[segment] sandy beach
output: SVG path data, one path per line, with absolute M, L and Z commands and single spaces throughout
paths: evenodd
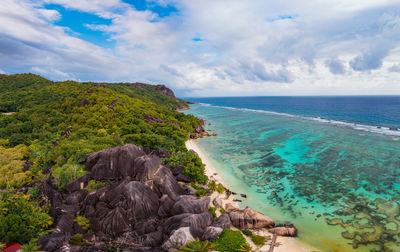
M 302 244 L 295 238 L 289 237 L 284 237 L 278 236 L 276 243 L 280 246 L 276 246 L 273 251 L 278 252 L 315 252 L 319 250 Z M 229 186 L 223 180 L 223 178 L 219 175 L 217 171 L 208 158 L 199 148 L 194 140 L 189 140 L 185 143 L 188 150 L 194 150 L 198 155 L 201 159 L 205 166 L 205 172 L 208 177 L 213 180 L 224 185 L 227 189 Z M 249 244 L 252 245 L 253 249 L 258 252 L 266 252 L 270 251 L 270 239 L 264 246 L 260 247 L 255 246 L 249 237 L 245 237 Z M 237 201 L 235 203 L 233 195 L 227 198 L 219 196 L 222 201 L 224 206 L 231 204 L 236 207 L 240 207 Z M 271 236 L 273 235 L 266 230 L 259 230 L 254 232 L 254 234 L 265 236 Z M 214 192 L 211 196 L 211 201 L 216 197 L 218 197 L 218 193 Z

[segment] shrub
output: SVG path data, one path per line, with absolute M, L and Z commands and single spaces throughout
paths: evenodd
M 40 247 L 37 244 L 37 239 L 33 239 L 29 241 L 30 242 L 24 245 L 22 245 L 21 251 L 24 252 L 38 252 L 40 251 Z
M 213 180 L 209 182 L 208 187 L 211 192 L 215 192 L 216 191 L 221 194 L 222 193 L 226 190 L 225 189 L 221 184 L 217 184 L 216 181 Z
M 100 129 L 97 131 L 97 135 L 102 136 L 107 136 L 108 134 L 106 130 L 104 129 Z
M 52 172 L 55 179 L 57 185 L 59 189 L 64 189 L 69 182 L 74 180 L 84 175 L 85 173 L 83 165 L 81 165 L 74 163 L 66 163 L 61 167 L 57 167 L 53 168 L 53 172 Z
M 181 246 L 178 252 L 207 252 L 212 251 L 215 247 L 215 245 L 206 240 L 207 241 L 200 241 L 199 238 L 194 239 L 196 240 L 187 243 L 186 246 Z
M 74 222 L 81 226 L 84 230 L 88 230 L 90 226 L 88 219 L 84 216 L 79 215 L 78 214 L 74 220 Z
M 246 245 L 247 243 L 245 239 L 240 231 L 236 231 L 229 229 L 224 229 L 220 236 L 212 243 L 216 245 L 216 247 L 215 247 L 217 251 L 226 252 L 232 252 L 241 251 L 241 247 Z
M 28 155 L 29 151 L 28 147 L 24 145 L 19 145 L 13 148 L 7 148 L 0 146 L 0 189 L 8 187 L 20 187 L 28 182 L 32 181 L 32 173 L 29 171 L 24 171 L 24 167 L 25 161 L 22 160 Z
M 13 134 L 9 139 L 9 145 L 13 147 L 18 145 L 26 143 L 27 140 L 25 135 L 23 134 Z
M 266 237 L 257 235 L 252 235 L 251 238 L 254 244 L 258 246 L 263 246 L 265 243 Z
M 45 234 L 48 227 L 52 224 L 51 217 L 40 208 L 38 203 L 29 200 L 29 195 L 21 194 L 15 194 L 7 192 L 3 192 L 0 197 L 0 240 L 4 242 L 17 242 L 21 244 L 26 244 L 31 240 Z
M 69 241 L 69 242 L 71 245 L 84 246 L 88 246 L 89 244 L 83 240 L 83 235 L 79 233 L 77 234 L 76 234 L 72 237 L 71 238 Z
M 224 192 L 226 191 L 224 190 L 226 190 L 224 186 L 220 184 L 219 183 L 216 189 L 217 192 L 221 194 Z
M 225 209 L 221 208 L 220 211 L 221 214 L 226 214 L 227 212 Z
M 106 182 L 99 182 L 95 180 L 91 179 L 93 180 L 89 180 L 88 184 L 86 188 L 87 191 L 92 192 L 97 190 L 109 184 Z
M 208 211 L 214 216 L 212 217 L 216 217 L 216 213 L 217 207 L 209 207 Z
M 198 190 L 202 189 L 203 187 L 204 186 L 199 185 L 194 182 L 190 182 L 190 184 L 189 184 L 193 189 Z
M 249 237 L 253 235 L 251 231 L 249 230 L 244 230 L 242 231 L 244 235 L 249 236 Z
M 184 171 L 182 172 L 183 174 L 188 176 L 194 180 L 201 184 L 206 184 L 208 180 L 208 177 L 203 173 L 205 173 L 205 169 L 204 165 L 201 160 L 195 153 L 188 151 L 184 152 L 182 152 L 174 154 L 175 155 L 170 156 L 169 160 L 169 165 L 174 168 L 178 166 L 179 165 L 184 165 L 185 167 Z
M 251 246 L 247 243 L 246 244 L 242 244 L 240 247 L 239 251 L 242 252 L 251 252 L 253 251 Z
M 41 194 L 40 188 L 37 186 L 34 187 L 28 190 L 28 194 L 29 194 L 31 199 L 38 200 Z
M 6 147 L 7 145 L 8 147 L 9 141 L 7 139 L 0 139 L 0 146 Z
M 208 196 L 209 194 L 210 193 L 206 190 L 202 189 L 198 190 L 195 192 L 195 194 L 197 197 L 198 198 L 205 196 Z

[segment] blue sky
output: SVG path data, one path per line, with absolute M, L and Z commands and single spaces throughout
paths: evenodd
M 400 0 L 342 0 L 326 1 L 314 0 L 252 1 L 230 0 L 228 5 L 224 0 L 96 0 L 2 0 L 0 7 L 0 73 L 32 72 L 54 80 L 67 80 L 92 81 L 165 83 L 182 96 L 277 95 L 313 95 L 400 94 Z

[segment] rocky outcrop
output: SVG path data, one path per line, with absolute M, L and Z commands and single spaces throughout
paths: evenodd
M 66 189 L 70 192 L 73 192 L 84 189 L 87 185 L 89 181 L 90 177 L 88 174 L 87 174 L 71 182 L 66 185 Z
M 157 214 L 159 206 L 159 200 L 157 195 L 149 188 L 143 184 L 136 181 L 132 181 L 125 185 L 122 194 L 126 202 L 126 207 L 128 219 L 134 222 L 138 220 L 144 219 L 148 218 Z
M 176 100 L 177 100 L 176 96 L 175 96 L 173 91 L 164 85 L 162 84 L 160 84 L 156 86 L 155 89 L 156 90 L 160 91 L 164 94 L 170 97 L 175 99 Z
M 165 121 L 160 118 L 150 115 L 147 115 L 143 118 L 145 118 L 145 122 L 150 123 L 163 123 L 175 125 L 177 128 L 181 128 L 179 124 L 175 122 L 173 122 Z
M 204 126 L 198 125 L 194 127 L 194 133 L 190 132 L 188 132 L 188 137 L 191 139 L 202 138 L 200 137 L 210 136 L 210 133 L 207 132 L 203 127 Z
M 175 249 L 185 245 L 187 243 L 191 241 L 194 241 L 195 239 L 192 235 L 189 227 L 181 227 L 173 232 L 171 236 L 168 239 L 162 246 L 162 248 L 166 251 L 168 251 L 170 249 Z
M 289 225 L 277 225 L 276 227 L 269 229 L 269 232 L 276 234 L 280 236 L 284 236 L 295 237 L 297 236 L 297 231 L 296 227 L 292 224 L 287 224 Z
M 145 155 L 144 151 L 139 147 L 132 144 L 128 144 L 123 146 L 122 146 L 104 150 L 94 153 L 88 156 L 86 164 L 86 170 L 91 171 L 91 177 L 98 180 L 105 179 L 114 179 L 128 177 L 133 177 L 135 173 L 134 161 L 137 158 Z
M 77 106 L 80 107 L 87 106 L 85 105 L 90 105 L 90 101 L 86 100 L 88 99 L 84 99 L 80 101 Z
M 246 209 L 235 209 L 229 212 L 229 216 L 233 225 L 234 226 L 240 229 L 251 229 L 270 228 L 274 226 L 274 221 L 270 218 L 256 211 L 249 207 L 244 208 Z
M 221 199 L 217 196 L 217 197 L 214 198 L 213 202 L 214 206 L 221 208 L 223 208 L 223 203 Z
M 194 189 L 185 184 L 177 183 L 185 167 L 179 166 L 173 169 L 163 164 L 160 158 L 169 155 L 163 151 L 153 151 L 144 149 L 131 144 L 104 150 L 89 155 L 86 162 L 86 169 L 92 173 L 83 176 L 68 184 L 64 192 L 56 191 L 49 180 L 41 186 L 45 201 L 51 203 L 52 207 L 50 213 L 54 220 L 54 232 L 48 235 L 40 237 L 39 242 L 41 248 L 47 251 L 59 251 L 63 250 L 80 251 L 102 251 L 110 242 L 118 244 L 119 248 L 124 251 L 159 251 L 174 250 L 196 238 L 203 240 L 214 240 L 221 234 L 223 229 L 233 225 L 241 229 L 272 227 L 274 223 L 271 219 L 257 212 L 250 208 L 240 209 L 227 205 L 225 210 L 231 211 L 227 214 L 223 214 L 216 218 L 208 211 L 211 199 L 207 196 L 198 198 L 194 195 Z M 70 246 L 67 242 L 77 233 L 82 234 L 84 241 L 90 243 L 88 247 Z M 108 181 L 107 185 L 89 193 L 86 189 L 89 180 Z M 77 215 L 87 217 L 92 233 L 74 221 Z M 290 226 L 275 230 L 283 235 L 285 230 L 290 234 Z M 215 198 L 212 203 L 220 208 L 222 204 L 221 199 Z
M 223 214 L 218 217 L 219 218 L 214 219 L 212 226 L 216 227 L 225 228 L 230 228 L 232 225 L 230 218 L 228 214 Z
M 206 227 L 204 232 L 202 236 L 202 240 L 207 240 L 212 241 L 219 237 L 223 230 L 224 229 L 220 227 L 210 226 L 208 227 Z
M 91 171 L 90 175 L 83 176 L 68 184 L 66 193 L 61 193 L 54 189 L 50 182 L 44 183 L 42 187 L 42 191 L 46 198 L 52 205 L 55 231 L 49 235 L 41 237 L 39 244 L 48 251 L 53 251 L 68 245 L 68 241 L 75 233 L 84 233 L 85 241 L 95 242 L 105 242 L 114 240 L 132 251 L 151 251 L 146 248 L 157 248 L 168 241 L 175 244 L 169 245 L 177 249 L 177 237 L 183 230 L 190 229 L 192 237 L 201 238 L 205 233 L 207 237 L 213 237 L 219 232 L 218 228 L 207 229 L 207 234 L 204 230 L 213 223 L 213 217 L 208 211 L 210 201 L 209 197 L 198 198 L 188 194 L 189 190 L 184 190 L 178 183 L 176 178 L 181 175 L 182 169 L 174 174 L 169 167 L 162 164 L 160 157 L 154 154 L 155 152 L 146 150 L 131 144 L 127 145 L 103 150 L 89 155 L 86 162 L 86 170 Z M 89 193 L 85 189 L 90 179 L 104 181 L 109 181 L 108 185 Z M 74 220 L 77 215 L 85 216 L 89 220 L 90 230 L 94 231 L 94 236 L 88 233 L 87 230 L 76 224 Z M 173 233 L 180 228 L 185 228 L 176 233 Z M 78 245 L 74 249 L 81 249 Z M 159 152 L 165 156 L 165 152 Z M 91 246 L 94 250 L 96 246 Z
M 38 240 L 38 243 L 43 250 L 48 251 L 54 251 L 61 247 L 66 243 L 67 243 L 70 238 L 70 236 L 64 233 L 60 233 L 54 232 L 54 233 L 40 237 Z
M 130 230 L 133 224 L 140 220 L 146 219 L 157 214 L 159 206 L 159 198 L 151 189 L 142 183 L 137 181 L 129 181 L 125 180 L 116 185 L 107 187 L 106 190 L 99 190 L 91 194 L 90 197 L 87 197 L 84 204 L 84 210 L 85 216 L 89 219 L 92 230 L 96 232 L 101 232 L 112 237 L 116 237 Z
M 195 214 L 186 213 L 182 214 L 173 216 L 167 219 L 164 224 L 164 228 L 167 233 L 171 233 L 174 230 L 178 229 L 182 227 L 191 227 L 196 228 L 203 229 L 212 224 L 213 217 L 212 217 L 211 213 L 207 212 L 203 212 L 205 213 Z
M 199 199 L 198 200 L 195 196 L 187 195 L 181 195 L 171 208 L 171 213 L 172 215 L 176 215 L 184 213 L 192 213 L 196 214 L 200 213 L 205 212 L 208 210 L 210 202 L 210 198 L 208 197 L 203 197 Z

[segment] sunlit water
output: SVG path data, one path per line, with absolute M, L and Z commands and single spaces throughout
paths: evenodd
M 299 239 L 324 251 L 400 251 L 400 194 L 400 140 L 395 130 L 392 134 L 374 133 L 355 127 L 326 122 L 284 113 L 273 113 L 226 107 L 195 104 L 186 112 L 207 120 L 212 124 L 205 127 L 219 136 L 199 139 L 197 143 L 203 152 L 209 157 L 232 191 L 247 194 L 248 198 L 243 200 L 242 206 L 248 205 L 269 216 L 279 223 L 294 223 L 299 231 Z

